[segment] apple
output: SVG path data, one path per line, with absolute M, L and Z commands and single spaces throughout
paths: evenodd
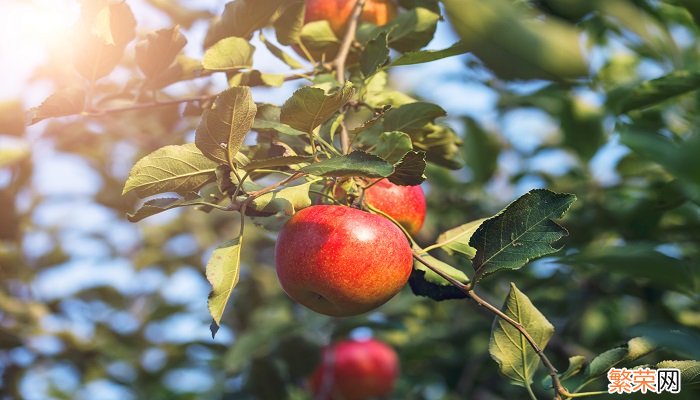
M 339 38 L 343 35 L 347 24 L 357 0 L 306 0 L 306 6 L 304 23 L 321 20 L 327 20 L 335 33 Z M 363 11 L 360 17 L 360 21 L 372 23 L 380 26 L 386 24 L 394 18 L 397 12 L 397 7 L 393 0 L 367 0 L 363 8 Z
M 387 214 L 399 223 L 412 235 L 416 235 L 423 225 L 426 213 L 426 202 L 424 192 L 420 186 L 405 186 L 395 185 L 386 179 L 382 179 L 374 184 L 365 191 L 365 201 L 371 206 Z
M 277 275 L 284 291 L 295 301 L 319 313 L 334 316 L 352 316 L 372 310 L 389 300 L 406 284 L 412 268 L 412 252 L 407 239 L 398 227 L 384 217 L 347 206 L 327 205 L 314 205 L 301 210 L 290 218 L 280 231 L 275 250 Z
M 397 355 L 393 349 L 386 344 L 374 339 L 360 341 L 356 340 L 347 340 L 339 342 L 332 346 L 324 348 L 321 363 L 316 369 L 309 380 L 309 385 L 315 400 L 362 400 L 387 397 L 391 392 L 399 373 L 399 364 Z

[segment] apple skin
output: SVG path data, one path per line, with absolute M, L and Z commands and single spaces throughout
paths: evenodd
M 387 214 L 399 223 L 412 235 L 417 234 L 423 225 L 426 214 L 426 202 L 424 192 L 420 186 L 405 186 L 395 185 L 386 179 L 382 179 L 365 191 L 365 201 L 373 207 Z
M 331 27 L 337 36 L 342 36 L 357 0 L 306 0 L 306 7 L 304 23 L 320 20 L 328 20 Z M 363 11 L 360 17 L 360 21 L 365 22 L 369 22 L 379 26 L 386 24 L 396 16 L 397 8 L 393 0 L 367 0 L 363 8 Z
M 339 342 L 332 346 L 324 348 L 321 364 L 316 368 L 309 381 L 309 385 L 315 400 L 365 400 L 373 398 L 383 398 L 391 393 L 399 373 L 399 363 L 398 358 L 394 350 L 384 343 L 374 339 L 360 341 L 356 340 L 347 340 Z M 328 376 L 331 371 L 332 375 Z
M 319 313 L 334 316 L 349 316 L 361 314 L 374 309 L 389 300 L 405 285 L 412 270 L 412 253 L 409 243 L 399 228 L 386 218 L 346 206 L 326 205 L 315 205 L 303 209 L 293 215 L 280 231 L 275 250 L 277 275 L 283 290 L 295 301 Z

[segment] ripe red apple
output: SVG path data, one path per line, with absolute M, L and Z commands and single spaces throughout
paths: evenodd
M 369 311 L 388 301 L 406 284 L 412 268 L 412 255 L 409 243 L 399 228 L 386 218 L 346 206 L 316 205 L 301 210 L 291 217 L 281 230 L 276 245 L 276 270 L 282 288 L 295 301 L 319 313 L 334 316 L 351 316 Z
M 373 207 L 385 213 L 401 224 L 411 235 L 416 235 L 423 225 L 426 213 L 426 204 L 424 192 L 420 186 L 405 186 L 395 185 L 386 179 L 382 179 L 366 190 L 365 195 L 366 202 Z
M 328 20 L 328 21 L 336 35 L 340 37 L 344 33 L 346 24 L 347 24 L 357 0 L 306 0 L 305 23 L 320 20 Z M 368 0 L 365 4 L 359 21 L 372 23 L 380 26 L 386 24 L 394 18 L 397 11 L 397 7 L 393 0 Z
M 373 398 L 382 398 L 390 394 L 399 373 L 399 365 L 398 358 L 394 350 L 384 343 L 373 339 L 361 341 L 353 340 L 341 341 L 323 350 L 321 363 L 314 372 L 309 382 L 310 388 L 314 395 L 314 400 L 365 400 Z

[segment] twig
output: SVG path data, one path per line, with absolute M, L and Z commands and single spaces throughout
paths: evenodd
M 343 83 L 346 81 L 345 70 L 345 66 L 349 52 L 357 30 L 358 22 L 363 10 L 366 0 L 358 0 L 354 7 L 353 12 L 349 20 L 344 36 L 337 54 L 332 64 L 336 71 L 336 75 L 338 82 Z M 350 149 L 350 145 L 349 134 L 344 122 L 341 123 L 340 139 L 342 152 L 345 154 L 349 153 Z

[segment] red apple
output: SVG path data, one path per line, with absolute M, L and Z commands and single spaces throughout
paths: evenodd
M 399 223 L 412 235 L 416 235 L 423 225 L 426 213 L 426 204 L 424 192 L 420 186 L 400 186 L 392 183 L 386 179 L 382 179 L 365 191 L 365 201 L 373 207 L 387 214 Z
M 399 228 L 386 218 L 346 206 L 316 205 L 301 210 L 291 217 L 281 230 L 276 245 L 276 270 L 282 288 L 295 301 L 319 313 L 334 316 L 348 316 L 360 314 L 374 309 L 389 300 L 406 284 L 412 268 L 412 255 L 409 243 Z
M 320 20 L 327 20 L 337 36 L 342 37 L 357 0 L 306 0 L 305 23 Z M 393 0 L 368 0 L 365 4 L 359 21 L 372 23 L 380 26 L 386 24 L 394 18 L 397 12 L 397 8 Z
M 371 339 L 362 341 L 351 340 L 342 341 L 324 349 L 321 363 L 314 372 L 309 382 L 310 388 L 314 395 L 314 400 L 365 400 L 373 398 L 380 398 L 390 395 L 399 373 L 399 365 L 398 358 L 394 350 L 382 342 Z

